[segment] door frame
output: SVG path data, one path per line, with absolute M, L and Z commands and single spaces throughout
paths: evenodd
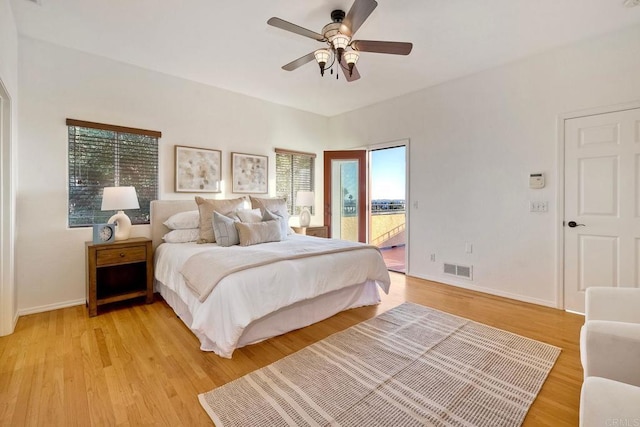
M 15 162 L 15 153 L 13 137 L 13 104 L 9 92 L 0 79 L 0 160 L 1 164 L 0 187 L 0 336 L 11 334 L 14 330 L 18 319 L 17 302 L 17 291 L 15 287 L 14 247 L 15 233 L 15 182 L 13 166 Z
M 566 310 L 564 296 L 565 291 L 564 274 L 564 253 L 565 249 L 564 234 L 564 225 L 565 209 L 564 205 L 565 197 L 564 191 L 565 181 L 565 123 L 567 120 L 589 116 L 618 112 L 640 108 L 640 100 L 627 103 L 585 109 L 559 114 L 557 117 L 557 130 L 558 148 L 556 202 L 557 207 L 556 214 L 556 228 L 557 244 L 556 248 L 557 256 L 556 281 L 556 296 L 557 300 L 556 307 L 560 309 Z
M 366 220 L 369 211 L 368 206 L 368 151 L 365 147 L 364 149 L 339 150 L 325 150 L 323 154 L 324 178 L 324 224 L 327 228 L 329 237 L 333 237 L 331 225 L 331 218 L 332 214 L 331 205 L 331 180 L 332 170 L 331 159 L 325 154 L 333 153 L 332 159 L 339 160 L 359 160 L 358 171 L 358 180 L 359 184 L 358 195 L 360 202 L 358 205 L 358 241 L 363 242 L 368 242 L 368 220 Z M 350 153 L 358 153 L 357 156 Z

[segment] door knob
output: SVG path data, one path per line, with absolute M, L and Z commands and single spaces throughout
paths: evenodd
M 570 221 L 566 224 L 570 227 L 573 228 L 580 226 L 585 226 L 585 224 L 579 224 L 574 221 Z

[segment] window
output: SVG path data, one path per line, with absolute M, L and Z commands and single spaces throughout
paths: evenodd
M 286 198 L 288 211 L 293 215 L 298 215 L 300 211 L 301 207 L 295 206 L 295 198 L 298 191 L 314 191 L 314 164 L 316 155 L 312 153 L 306 153 L 280 149 L 276 149 L 276 192 L 278 196 Z M 313 213 L 313 207 L 310 212 Z
M 102 193 L 104 187 L 117 186 L 131 186 L 135 187 L 141 209 L 126 211 L 133 224 L 148 224 L 150 219 L 150 201 L 157 199 L 158 175 L 158 140 L 161 136 L 161 132 L 122 127 L 67 119 L 69 148 L 68 154 L 69 174 L 69 188 L 68 221 L 70 227 L 81 227 L 106 222 L 115 213 L 111 211 L 101 211 Z

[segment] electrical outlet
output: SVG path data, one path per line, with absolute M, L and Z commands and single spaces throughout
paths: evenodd
M 435 254 L 431 254 L 430 256 L 430 260 L 431 262 L 435 262 L 436 260 L 436 256 Z
M 548 210 L 548 202 L 544 201 L 531 201 L 529 202 L 530 208 L 530 212 L 547 212 Z

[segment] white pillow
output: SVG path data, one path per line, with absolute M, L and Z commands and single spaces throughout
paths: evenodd
M 245 209 L 237 210 L 236 213 L 242 222 L 249 223 L 260 222 L 263 220 L 261 211 L 258 207 L 254 209 Z
M 164 223 L 164 225 L 173 230 L 190 229 L 195 229 L 199 227 L 199 210 L 194 210 L 192 211 L 187 211 L 178 213 L 173 215 L 167 219 Z
M 248 223 L 236 222 L 235 225 L 238 231 L 240 246 L 247 246 L 262 243 L 281 241 L 281 228 L 279 222 L 274 220 L 269 221 L 265 221 L 257 223 Z
M 163 236 L 163 240 L 168 243 L 183 243 L 194 242 L 198 240 L 199 236 L 199 228 L 193 228 L 191 229 L 183 229 L 173 230 Z

